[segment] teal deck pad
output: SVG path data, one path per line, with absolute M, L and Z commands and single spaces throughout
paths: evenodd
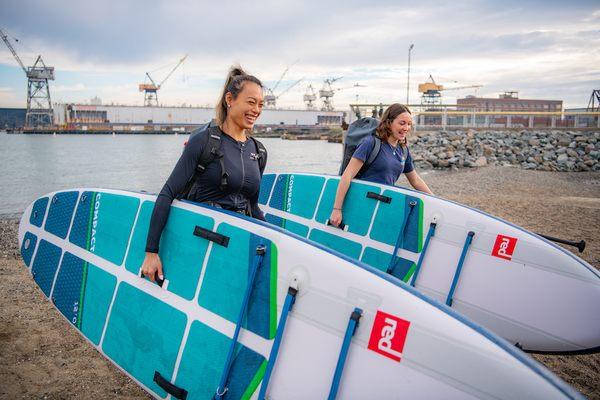
M 303 237 L 307 237 L 309 231 L 309 227 L 305 225 L 277 216 L 266 213 L 265 216 L 266 221 L 274 225 L 282 228 L 286 230 L 299 235 Z
M 117 265 L 122 265 L 129 238 L 138 209 L 140 200 L 134 197 L 98 192 L 95 197 L 94 210 L 92 221 L 91 232 L 88 250 Z
M 187 320 L 186 315 L 180 311 L 126 283 L 122 282 L 119 286 L 114 304 L 111 313 L 102 346 L 105 354 L 144 385 L 162 397 L 166 397 L 166 392 L 153 381 L 154 372 L 158 371 L 167 379 L 171 380 L 177 356 L 181 343 Z
M 266 205 L 269 199 L 270 195 L 275 179 L 276 175 L 272 174 L 266 174 L 262 176 L 260 188 L 259 197 L 258 203 Z
M 93 213 L 93 209 L 95 201 L 96 192 L 84 191 L 80 196 L 69 238 L 70 242 L 84 249 L 88 249 L 92 223 Z
M 291 213 L 305 218 L 312 219 L 316 208 L 325 178 L 317 176 L 311 176 L 288 174 L 282 174 L 277 176 L 273 193 L 269 205 L 273 208 Z
M 182 209 L 172 207 L 165 227 L 162 233 L 159 245 L 159 253 L 163 267 L 165 278 L 169 280 L 168 290 L 188 300 L 194 299 L 203 264 L 205 259 L 209 242 L 205 239 L 193 235 L 195 226 L 199 226 L 210 230 L 214 230 L 214 222 L 212 218 Z M 126 263 L 126 269 L 135 274 L 139 272 L 145 255 L 146 239 L 154 203 L 146 200 L 142 205 L 133 236 Z
M 24 236 L 20 252 L 24 262 L 29 268 L 31 260 L 37 241 L 37 236 L 27 231 Z
M 212 329 L 198 321 L 194 321 L 191 326 L 187 341 L 183 352 L 176 379 L 175 385 L 188 390 L 188 399 L 208 399 L 213 398 L 223 369 L 225 364 L 231 339 L 225 335 Z M 247 399 L 253 394 L 264 373 L 262 365 L 265 361 L 264 357 L 240 344 L 239 343 L 230 374 L 229 389 L 225 399 Z M 203 371 L 200 376 L 197 371 Z
M 231 339 L 225 335 L 217 331 L 212 329 L 198 321 L 194 321 L 191 326 L 187 341 L 183 352 L 176 379 L 175 385 L 188 391 L 188 399 L 210 399 L 214 396 L 226 360 Z M 197 372 L 202 370 L 202 375 Z
M 68 192 L 60 192 L 55 194 L 50 202 L 50 205 L 47 218 L 45 224 L 45 230 L 63 239 L 66 238 L 73 213 L 78 196 L 78 192 L 74 191 Z
M 268 240 L 241 229 L 222 222 L 217 228 L 217 232 L 230 238 L 228 247 L 213 245 L 209 257 L 198 300 L 199 305 L 215 313 L 232 322 L 236 323 L 248 282 L 249 272 L 256 254 L 256 247 L 260 242 L 266 246 L 267 252 L 257 273 L 257 277 L 250 299 L 249 311 L 243 327 L 267 339 L 271 339 L 275 333 L 273 327 L 277 318 L 275 297 L 277 270 L 277 252 Z
M 353 182 L 350 186 L 344 202 L 343 213 L 343 221 L 348 227 L 348 231 L 355 234 L 363 236 L 367 234 L 377 202 L 366 197 L 368 192 L 380 193 L 380 189 L 376 186 L 369 185 L 364 183 Z M 339 182 L 338 177 L 327 181 L 315 218 L 316 221 L 325 224 L 332 212 L 336 193 Z
M 82 332 L 89 340 L 98 346 L 102 334 L 117 281 L 115 276 L 106 272 L 92 264 L 87 264 L 87 278 L 85 282 L 85 292 L 83 295 L 83 309 L 80 316 L 80 328 Z
M 41 227 L 46 211 L 49 199 L 46 196 L 35 201 L 34 205 L 33 205 L 31 213 L 29 223 L 35 226 Z
M 381 203 L 376 213 L 370 235 L 371 239 L 394 246 L 401 228 L 405 213 L 409 213 L 409 205 L 410 201 L 416 201 L 417 203 L 407 223 L 404 235 L 404 240 L 401 248 L 417 253 L 421 251 L 422 243 L 423 203 L 420 199 L 390 190 L 385 190 L 382 195 L 392 198 L 391 204 Z
M 360 255 L 362 248 L 361 244 L 317 229 L 312 229 L 309 236 L 309 239 L 314 241 L 348 256 L 357 260 Z
M 264 375 L 266 368 L 266 358 L 246 347 L 238 345 L 237 353 L 233 361 L 227 385 L 228 391 L 226 399 L 249 399 L 256 390 Z
M 53 297 L 55 305 L 64 316 L 74 325 L 79 328 L 80 324 L 79 318 L 83 303 L 82 298 L 85 288 L 83 284 L 85 279 L 84 275 L 87 270 L 86 262 L 70 253 L 65 251 L 57 277 L 53 293 Z
M 53 294 L 55 304 L 59 311 L 91 341 L 97 345 L 101 336 L 116 283 L 116 277 L 85 261 L 67 252 L 63 258 L 58 274 Z
M 60 248 L 42 239 L 33 262 L 32 273 L 35 281 L 47 297 L 49 297 L 57 268 L 60 260 L 61 252 Z
M 391 254 L 387 253 L 381 251 L 370 247 L 366 247 L 362 257 L 361 261 L 378 269 L 385 272 L 390 262 Z M 396 256 L 395 258 L 396 264 L 394 270 L 390 274 L 407 283 L 415 271 L 416 266 L 413 261 Z

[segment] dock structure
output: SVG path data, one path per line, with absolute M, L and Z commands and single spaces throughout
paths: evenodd
M 600 129 L 600 112 L 583 109 L 551 111 L 541 110 L 537 111 L 521 110 L 500 111 L 496 110 L 483 111 L 475 105 L 465 104 L 458 105 L 454 104 L 442 104 L 435 107 L 420 104 L 408 105 L 412 112 L 415 129 L 420 130 L 447 129 L 545 129 Z M 351 104 L 350 123 L 361 117 L 380 117 L 389 104 Z

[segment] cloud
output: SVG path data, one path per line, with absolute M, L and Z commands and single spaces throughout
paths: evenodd
M 593 1 L 560 2 L 556 1 L 505 1 L 500 8 L 496 2 L 469 0 L 451 3 L 439 1 L 423 2 L 378 1 L 374 3 L 356 1 L 306 2 L 279 1 L 253 2 L 233 1 L 205 4 L 188 0 L 175 2 L 126 0 L 90 3 L 71 0 L 56 3 L 27 0 L 16 2 L 1 0 L 0 24 L 21 41 L 14 46 L 27 64 L 42 52 L 45 61 L 57 69 L 56 91 L 67 99 L 68 88 L 89 98 L 97 94 L 109 101 L 142 101 L 136 85 L 143 81 L 145 72 L 170 63 L 174 64 L 185 53 L 190 57 L 165 86 L 160 98 L 173 103 L 211 104 L 215 101 L 229 65 L 237 62 L 272 86 L 287 66 L 298 60 L 281 84 L 282 89 L 304 76 L 305 81 L 279 98 L 279 104 L 300 106 L 307 85 L 312 83 L 317 91 L 326 77 L 345 76 L 336 87 L 350 87 L 357 81 L 367 88 L 340 90 L 334 100 L 339 106 L 355 100 L 379 102 L 405 98 L 406 84 L 407 48 L 415 43 L 411 68 L 411 99 L 417 100 L 416 84 L 432 74 L 462 84 L 486 84 L 482 90 L 493 94 L 502 88 L 514 88 L 552 98 L 576 98 L 588 96 L 581 83 L 597 84 L 597 80 L 589 76 L 600 62 L 600 7 Z M 4 47 L 0 51 L 0 64 L 17 65 Z M 155 73 L 159 80 L 166 72 L 161 70 Z M 578 81 L 577 74 L 587 75 Z

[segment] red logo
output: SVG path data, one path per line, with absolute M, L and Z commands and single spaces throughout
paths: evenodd
M 394 360 L 400 362 L 410 323 L 410 322 L 381 311 L 377 311 L 370 337 L 368 348 L 376 352 Z
M 517 238 L 514 238 L 502 235 L 498 235 L 493 248 L 492 255 L 501 258 L 508 260 L 511 260 L 517 242 Z

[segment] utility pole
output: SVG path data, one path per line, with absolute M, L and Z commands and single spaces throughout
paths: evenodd
M 409 105 L 409 101 L 410 81 L 410 68 L 411 54 L 413 47 L 414 49 L 414 44 L 412 44 L 409 46 L 408 53 L 408 62 L 407 81 L 407 90 L 406 101 L 406 105 Z

